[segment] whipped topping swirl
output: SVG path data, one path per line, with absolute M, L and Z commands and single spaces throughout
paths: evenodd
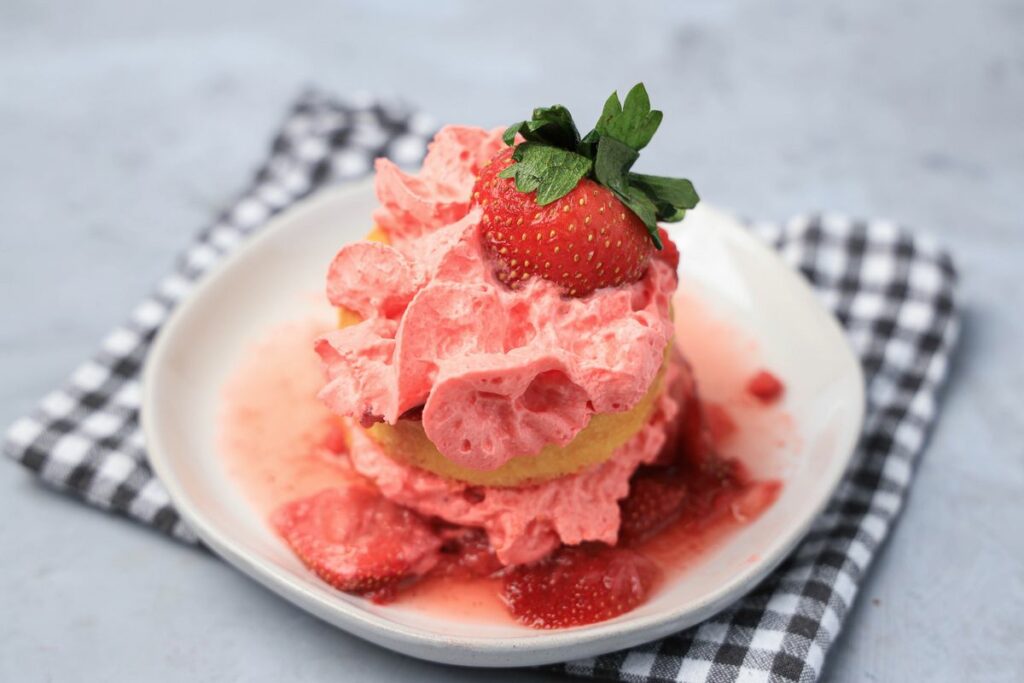
M 379 420 L 393 424 L 406 412 L 422 406 L 423 429 L 442 454 L 462 466 L 484 470 L 496 469 L 513 457 L 536 454 L 545 444 L 567 445 L 596 413 L 627 411 L 638 403 L 654 381 L 672 334 L 669 302 L 678 282 L 672 266 L 654 258 L 642 279 L 630 285 L 599 290 L 584 298 L 563 298 L 556 285 L 535 277 L 514 291 L 496 280 L 481 244 L 481 210 L 471 207 L 470 196 L 478 170 L 502 147 L 500 131 L 450 126 L 437 133 L 419 174 L 408 175 L 383 158 L 377 162 L 376 190 L 382 206 L 373 216 L 390 243 L 359 242 L 342 247 L 329 268 L 326 292 L 331 303 L 360 314 L 361 323 L 323 335 L 315 344 L 329 379 L 319 396 L 333 412 L 368 423 Z

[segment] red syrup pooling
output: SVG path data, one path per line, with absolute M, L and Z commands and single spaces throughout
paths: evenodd
M 563 549 L 532 567 L 502 570 L 481 532 L 432 522 L 441 542 L 438 562 L 423 578 L 402 584 L 399 591 L 373 595 L 378 601 L 394 598 L 403 608 L 441 613 L 447 617 L 482 623 L 518 621 L 537 628 L 560 628 L 612 618 L 639 605 L 669 579 L 685 572 L 734 531 L 757 517 L 775 501 L 781 488 L 772 460 L 794 437 L 792 419 L 775 404 L 766 404 L 749 394 L 746 383 L 759 370 L 757 347 L 699 306 L 699 302 L 682 291 L 675 301 L 679 345 L 694 365 L 704 405 L 681 416 L 678 441 L 656 467 L 640 468 L 631 482 L 631 495 L 622 502 L 623 528 L 616 548 L 594 543 Z M 268 520 L 278 507 L 327 489 L 366 482 L 348 466 L 338 422 L 315 398 L 323 379 L 311 342 L 326 326 L 306 322 L 278 328 L 245 356 L 225 387 L 221 431 L 221 448 L 227 468 L 252 503 Z M 540 599 L 546 590 L 579 597 L 576 603 Z

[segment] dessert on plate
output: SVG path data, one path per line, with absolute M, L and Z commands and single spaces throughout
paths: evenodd
M 715 455 L 693 373 L 674 342 L 672 299 L 680 255 L 662 223 L 678 222 L 699 200 L 690 181 L 635 173 L 632 167 L 662 121 L 640 83 L 622 101 L 613 93 L 593 130 L 582 136 L 564 106 L 537 108 L 529 119 L 495 131 L 454 125 L 443 128 L 432 141 L 420 172 L 409 175 L 384 158 L 376 164 L 376 189 L 380 202 L 368 239 L 341 247 L 327 273 L 327 297 L 338 312 L 338 325 L 314 344 L 326 376 L 319 397 L 337 418 L 343 439 L 336 453 L 360 478 L 281 506 L 271 517 L 274 527 L 306 565 L 334 587 L 385 602 L 429 575 L 499 577 L 502 599 L 518 622 L 541 629 L 570 626 L 611 619 L 638 606 L 657 585 L 661 570 L 643 551 L 645 541 L 682 522 L 698 526 L 718 516 L 742 517 L 763 508 L 739 465 Z

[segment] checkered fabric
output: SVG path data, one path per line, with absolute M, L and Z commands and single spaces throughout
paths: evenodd
M 937 408 L 937 401 L 956 336 L 955 271 L 948 256 L 928 240 L 883 221 L 855 221 L 838 215 L 798 217 L 784 225 L 752 223 L 751 228 L 805 275 L 845 328 L 864 365 L 868 383 L 868 411 L 864 433 L 853 465 L 831 503 L 793 555 L 752 593 L 705 623 L 662 640 L 625 651 L 561 665 L 560 669 L 576 675 L 635 681 L 815 681 L 870 562 L 897 516 Z M 419 161 L 435 125 L 428 119 L 397 104 L 365 99 L 342 103 L 312 92 L 299 99 L 273 143 L 271 155 L 247 191 L 183 254 L 176 268 L 103 343 L 99 352 L 75 371 L 66 385 L 43 398 L 34 414 L 16 421 L 7 432 L 3 450 L 46 482 L 81 497 L 93 505 L 121 512 L 191 543 L 197 540 L 175 511 L 165 490 L 148 466 L 139 421 L 139 376 L 146 353 L 160 325 L 196 280 L 272 216 L 322 186 L 367 174 L 375 156 L 386 155 L 405 165 Z
M 898 515 L 913 474 L 914 465 L 936 416 L 938 400 L 958 331 L 954 268 L 949 257 L 927 238 L 912 234 L 886 221 L 856 221 L 836 215 L 798 217 L 783 225 L 756 223 L 750 227 L 778 250 L 784 259 L 806 276 L 826 306 L 836 314 L 862 363 L 867 381 L 867 415 L 858 450 L 837 492 L 802 543 L 779 569 L 741 601 L 696 627 L 641 647 L 560 666 L 569 673 L 624 681 L 765 682 L 814 681 L 820 675 L 827 650 L 834 641 L 872 559 Z

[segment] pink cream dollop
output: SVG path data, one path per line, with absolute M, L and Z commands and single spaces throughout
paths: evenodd
M 640 401 L 656 376 L 673 331 L 669 308 L 677 283 L 675 269 L 655 258 L 641 280 L 629 286 L 599 290 L 585 298 L 564 298 L 553 283 L 535 277 L 515 291 L 496 280 L 481 244 L 481 211 L 469 204 L 477 172 L 502 146 L 500 131 L 448 126 L 436 135 L 419 174 L 408 175 L 386 160 L 377 161 L 376 191 L 382 205 L 373 218 L 389 238 L 389 244 L 361 242 L 342 247 L 329 268 L 327 290 L 331 304 L 358 312 L 363 322 L 322 335 L 315 344 L 329 379 L 319 396 L 334 413 L 367 424 L 380 420 L 393 424 L 406 412 L 421 406 L 424 431 L 444 456 L 465 467 L 493 471 L 515 456 L 537 454 L 545 444 L 567 445 L 597 413 L 628 411 Z M 399 466 L 378 462 L 381 489 L 391 497 L 410 486 L 410 475 L 383 472 Z M 582 530 L 559 530 L 553 520 L 551 533 L 533 535 L 539 545 L 596 537 Z M 628 472 L 608 487 L 625 496 Z M 633 440 L 652 439 L 649 426 Z M 586 514 L 599 517 L 588 501 Z M 555 505 L 540 497 L 537 504 Z M 581 487 L 579 480 L 564 487 Z M 507 549 L 508 557 L 521 551 Z
M 349 456 L 353 469 L 374 482 L 384 496 L 427 517 L 436 517 L 455 524 L 483 528 L 499 561 L 508 566 L 537 561 L 562 544 L 575 545 L 589 540 L 615 544 L 620 526 L 620 501 L 629 494 L 629 479 L 638 467 L 654 462 L 673 433 L 673 426 L 685 401 L 694 400 L 693 381 L 678 354 L 673 354 L 666 371 L 665 389 L 659 397 L 649 421 L 607 460 L 577 473 L 534 485 L 512 488 L 477 486 L 446 478 L 394 460 L 363 430 L 353 423 L 348 424 Z

